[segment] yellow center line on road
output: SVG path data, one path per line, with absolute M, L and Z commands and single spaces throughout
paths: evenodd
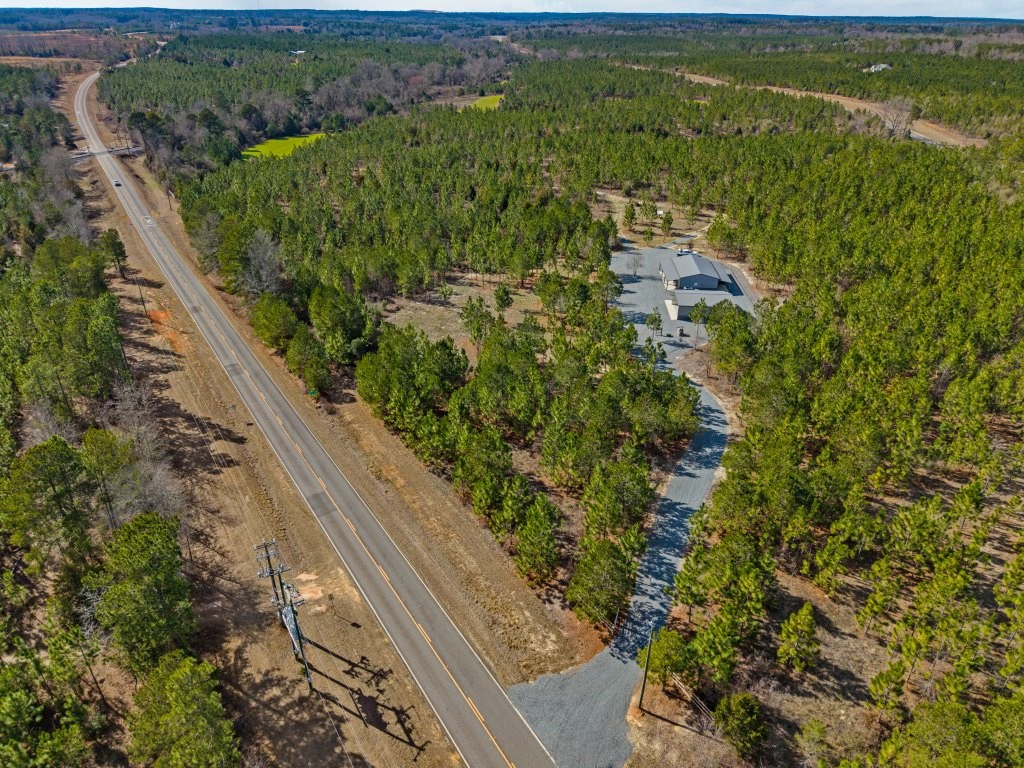
M 413 621 L 420 633 L 427 642 L 432 645 L 432 643 L 428 635 L 419 622 Z
M 482 715 L 477 708 L 471 699 L 467 697 L 467 702 L 468 700 L 469 705 L 476 716 L 481 723 L 484 724 L 484 719 Z
M 465 692 L 443 660 L 426 632 L 410 611 L 405 601 L 395 588 L 386 572 L 369 550 L 352 523 L 328 489 L 324 481 L 307 460 L 295 440 L 287 433 L 279 416 L 274 411 L 273 415 L 284 432 L 287 439 L 297 450 L 308 470 L 317 480 L 331 504 L 353 532 L 354 537 L 372 564 L 378 569 L 397 601 L 423 637 L 434 655 L 459 693 L 477 717 L 489 739 L 504 761 L 511 768 L 515 767 L 500 746 L 473 702 Z M 266 398 L 236 354 L 232 350 L 232 355 L 253 388 L 266 403 Z
M 355 540 L 360 546 L 369 560 L 380 572 L 398 603 L 426 641 L 429 648 L 448 676 L 454 686 L 480 723 L 487 736 L 502 759 L 509 768 L 517 768 L 501 748 L 480 712 L 458 682 L 423 628 L 412 614 L 406 602 L 398 592 L 381 566 L 358 534 L 355 528 L 327 487 L 324 481 L 314 469 L 297 444 L 285 428 L 280 416 L 271 409 L 271 413 L 287 439 L 293 446 L 311 474 L 317 480 L 331 504 L 352 531 Z M 253 391 L 270 407 L 266 397 L 236 353 L 230 346 L 218 328 L 217 333 L 235 361 L 248 380 Z M 176 265 L 172 263 L 170 267 L 190 296 L 198 303 L 200 299 L 185 279 Z

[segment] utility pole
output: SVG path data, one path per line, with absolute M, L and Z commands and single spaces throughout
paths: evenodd
M 272 603 L 277 609 L 278 617 L 288 632 L 292 643 L 293 653 L 302 662 L 309 690 L 314 690 L 313 680 L 305 652 L 305 639 L 300 629 L 296 608 L 305 603 L 294 586 L 283 581 L 282 574 L 290 569 L 280 562 L 280 555 L 275 538 L 268 542 L 265 538 L 262 543 L 254 546 L 257 562 L 261 564 L 258 574 L 260 578 L 271 578 L 273 593 Z M 275 567 L 273 562 L 275 558 L 279 561 Z
M 293 585 L 287 584 L 288 600 L 286 610 L 290 618 L 289 630 L 292 634 L 293 647 L 297 647 L 297 654 L 301 659 L 304 668 L 307 684 L 310 691 L 315 690 L 304 648 L 305 640 L 298 622 L 298 616 L 295 608 L 304 602 Z
M 258 552 L 256 558 L 258 563 L 265 563 L 258 572 L 258 577 L 263 578 L 270 577 L 274 594 L 272 602 L 278 608 L 279 616 L 283 595 L 283 590 L 279 590 L 278 583 L 281 574 L 285 569 L 283 565 L 279 563 L 275 569 L 271 560 L 275 557 L 280 558 L 275 538 L 268 542 L 265 538 L 262 543 L 254 546 L 254 550 Z
M 647 680 L 647 678 L 653 640 L 654 625 L 652 624 L 649 634 L 649 641 L 647 647 L 642 682 L 638 704 L 638 709 L 642 712 L 644 712 L 643 705 L 643 701 Z
M 145 301 L 141 286 L 138 282 L 133 276 L 134 281 L 138 290 L 140 296 L 140 300 L 144 311 L 144 315 L 148 316 L 148 310 Z

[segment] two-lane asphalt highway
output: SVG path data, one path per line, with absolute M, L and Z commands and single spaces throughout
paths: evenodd
M 261 365 L 204 286 L 169 242 L 155 218 L 149 214 L 130 180 L 120 172 L 116 159 L 99 150 L 96 161 L 109 179 L 122 182 L 113 190 L 174 291 L 187 309 L 306 502 L 424 694 L 465 763 L 472 768 L 553 768 L 554 762 L 496 680 L 377 520 Z M 104 146 L 86 112 L 86 95 L 98 77 L 98 73 L 84 80 L 75 96 L 75 117 L 90 147 L 96 151 Z

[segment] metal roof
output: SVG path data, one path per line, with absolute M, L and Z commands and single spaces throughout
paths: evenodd
M 725 291 L 680 290 L 674 291 L 674 303 L 682 307 L 694 307 L 702 298 L 708 307 L 713 306 L 724 301 L 728 301 L 733 298 L 731 294 Z
M 723 282 L 730 282 L 732 278 L 730 271 L 724 265 L 714 262 L 695 252 L 686 250 L 672 256 L 661 262 L 661 269 L 667 280 L 677 280 L 688 277 L 699 275 L 710 277 Z
M 711 262 L 718 274 L 720 280 L 727 283 L 731 282 L 733 278 L 731 271 L 726 265 L 716 261 L 717 262 Z

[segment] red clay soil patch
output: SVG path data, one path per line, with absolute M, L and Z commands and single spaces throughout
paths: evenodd
M 148 317 L 153 324 L 158 333 L 165 337 L 173 350 L 178 354 L 182 354 L 186 347 L 185 339 L 179 331 L 170 326 L 169 322 L 172 316 L 169 311 L 157 310 L 151 310 L 146 313 Z

